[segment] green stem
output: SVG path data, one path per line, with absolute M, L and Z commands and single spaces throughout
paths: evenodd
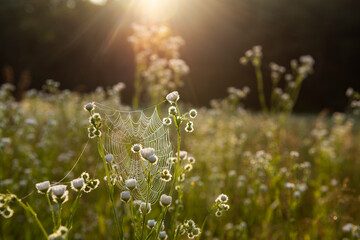
M 200 233 L 197 238 L 198 239 L 200 239 L 204 229 L 206 223 L 208 218 L 215 208 L 216 206 L 216 204 L 214 204 L 210 209 L 209 211 L 208 209 L 207 215 L 205 217 L 201 226 Z
M 270 112 L 272 113 L 276 112 L 277 105 L 276 107 L 275 104 L 275 88 L 277 87 L 279 80 L 277 77 L 276 79 L 272 79 L 272 86 L 271 93 L 270 108 Z
M 177 160 L 176 167 L 174 171 L 174 178 L 172 186 L 170 191 L 169 196 L 172 196 L 173 193 L 176 185 L 179 174 L 178 172 L 180 167 L 180 149 L 181 141 L 180 126 L 180 122 L 178 125 L 176 118 L 176 116 L 174 116 L 174 120 L 177 130 L 178 141 L 177 144 Z M 160 228 L 163 222 L 168 208 L 165 208 L 165 210 L 163 216 L 160 221 L 160 223 L 157 229 L 156 239 L 157 239 L 160 232 Z M 177 103 L 176 105 L 179 117 L 180 116 L 180 112 Z M 177 222 L 173 223 L 176 224 L 176 223 Z
M 257 80 L 257 84 L 259 97 L 259 100 L 263 113 L 267 114 L 268 110 L 266 104 L 264 91 L 263 82 L 263 78 L 260 66 L 260 64 L 256 64 L 258 65 L 255 65 L 255 72 Z
M 72 226 L 73 218 L 78 207 L 79 201 L 80 198 L 82 194 L 82 190 L 79 190 L 78 194 L 72 206 L 69 218 L 68 219 L 66 225 L 66 226 L 69 230 Z
M 148 235 L 147 234 L 146 240 L 149 240 L 152 234 L 155 229 L 156 228 L 156 232 L 160 232 L 159 231 L 161 227 L 162 226 L 158 224 L 161 220 L 162 218 L 166 213 L 167 208 L 166 207 L 162 207 L 162 211 L 158 218 L 156 222 L 156 227 L 154 227 L 153 227 Z M 154 238 L 157 239 L 157 238 L 158 237 Z M 158 236 L 157 234 L 156 236 Z
M 50 198 L 48 193 L 46 193 L 46 197 L 50 208 L 52 217 L 53 225 L 53 230 L 55 233 L 56 229 L 56 223 L 55 214 L 51 203 Z
M 302 75 L 299 74 L 296 79 L 295 82 L 295 87 L 292 99 L 293 103 L 292 104 L 292 108 L 294 107 L 298 98 L 301 86 L 301 84 L 303 80 L 304 79 Z
M 134 216 L 135 215 L 134 212 L 133 201 L 133 197 L 132 190 L 130 190 L 130 192 L 131 196 L 129 205 L 131 218 L 132 223 L 134 231 L 134 236 L 136 240 L 136 232 L 135 230 L 136 224 Z
M 134 86 L 135 91 L 134 96 L 132 102 L 133 104 L 133 108 L 136 109 L 138 108 L 140 99 L 141 91 L 142 93 L 141 76 L 142 70 L 144 67 L 137 66 L 135 77 Z
M 145 226 L 146 217 L 148 204 L 150 194 L 151 184 L 152 184 L 150 176 L 151 172 L 152 165 L 150 163 L 150 166 L 148 172 L 147 180 L 148 184 L 148 190 L 146 198 L 145 207 L 145 209 L 143 213 L 142 227 L 141 232 L 141 237 L 140 239 L 142 240 L 143 238 L 143 234 Z
M 118 219 L 116 210 L 113 195 L 113 191 L 114 193 L 113 187 L 110 181 L 110 177 L 108 167 L 105 159 L 104 148 L 101 137 L 99 137 L 98 140 L 98 150 L 101 157 L 103 161 L 104 166 L 107 178 L 108 187 L 108 191 L 109 195 L 112 205 L 113 214 L 115 219 L 116 226 L 120 239 L 123 239 L 123 232 L 121 228 L 120 227 L 119 221 Z
M 62 208 L 62 204 L 58 204 L 59 209 L 58 210 L 58 229 L 61 225 L 61 218 Z
M 48 239 L 48 235 L 43 226 L 38 218 L 36 213 L 27 202 L 26 206 L 20 199 L 16 198 L 17 201 L 23 209 L 31 214 L 34 218 L 37 224 L 41 230 L 41 231 L 45 237 L 47 239 Z

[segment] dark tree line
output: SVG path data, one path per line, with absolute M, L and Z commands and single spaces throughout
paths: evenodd
M 225 97 L 227 86 L 241 87 L 247 84 L 253 90 L 246 105 L 258 108 L 254 74 L 252 68 L 241 66 L 238 62 L 239 57 L 248 49 L 257 44 L 263 45 L 264 57 L 263 71 L 269 72 L 268 63 L 274 61 L 289 68 L 289 60 L 305 54 L 313 55 L 316 61 L 315 72 L 304 84 L 297 107 L 297 111 L 317 111 L 327 107 L 333 110 L 342 110 L 347 102 L 344 93 L 347 87 L 352 86 L 359 91 L 360 85 L 357 71 L 360 66 L 360 32 L 360 2 L 356 0 L 332 0 L 328 1 L 314 0 L 206 0 L 180 0 L 177 12 L 169 22 L 175 31 L 187 41 L 182 53 L 191 68 L 191 74 L 186 80 L 182 95 L 187 100 L 197 104 L 207 104 L 211 98 Z M 0 5 L 0 52 L 1 82 L 11 81 L 20 88 L 39 87 L 49 78 L 59 81 L 62 87 L 82 91 L 89 91 L 99 85 L 108 86 L 121 81 L 126 83 L 125 100 L 130 101 L 133 91 L 134 58 L 131 46 L 126 39 L 131 33 L 130 23 L 139 19 L 134 9 L 129 8 L 129 0 L 111 0 L 104 6 L 97 6 L 83 0 L 1 0 Z M 270 82 L 269 76 L 266 80 Z

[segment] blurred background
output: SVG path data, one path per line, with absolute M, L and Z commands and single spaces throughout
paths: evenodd
M 306 54 L 312 55 L 315 60 L 315 73 L 305 80 L 295 110 L 299 112 L 314 112 L 326 109 L 333 111 L 343 111 L 347 103 L 345 92 L 351 85 L 356 91 L 360 89 L 359 73 L 360 65 L 360 1 L 356 0 L 292 0 L 168 0 L 169 6 L 164 11 L 166 15 L 148 17 L 139 12 L 140 5 L 145 0 L 3 0 L 0 3 L 0 53 L 1 83 L 10 82 L 20 88 L 40 88 L 47 79 L 53 79 L 61 83 L 61 88 L 85 92 L 92 91 L 98 86 L 112 86 L 119 82 L 126 83 L 126 89 L 122 94 L 124 102 L 130 104 L 134 91 L 134 76 L 135 68 L 134 51 L 127 38 L 132 34 L 131 23 L 142 21 L 153 21 L 166 22 L 174 32 L 184 38 L 186 45 L 181 48 L 181 56 L 190 67 L 190 74 L 184 79 L 185 85 L 179 90 L 183 100 L 196 105 L 208 105 L 212 98 L 221 98 L 227 95 L 226 89 L 230 86 L 238 87 L 249 86 L 252 91 L 245 103 L 248 108 L 255 110 L 259 109 L 256 91 L 256 82 L 253 68 L 240 65 L 239 60 L 246 50 L 255 45 L 261 45 L 263 49 L 263 69 L 265 73 L 265 89 L 270 90 L 270 71 L 268 64 L 273 61 L 288 68 L 290 60 Z

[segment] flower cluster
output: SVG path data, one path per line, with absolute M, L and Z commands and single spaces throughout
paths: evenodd
M 177 128 L 179 128 L 181 123 L 184 121 L 186 121 L 185 131 L 188 132 L 193 132 L 194 130 L 194 125 L 193 121 L 190 120 L 190 118 L 193 119 L 197 117 L 197 111 L 194 109 L 192 109 L 188 112 L 182 115 L 180 113 L 177 102 L 180 98 L 180 96 L 178 92 L 177 91 L 173 91 L 166 96 L 166 100 L 172 105 L 168 108 L 168 117 L 163 118 L 163 124 L 168 126 L 171 125 L 172 121 L 171 119 L 173 118 L 173 120 Z
M 187 235 L 189 239 L 193 239 L 199 236 L 201 232 L 200 228 L 196 226 L 195 222 L 194 221 L 190 219 L 191 220 L 186 220 L 181 227 L 181 234 L 187 233 Z
M 313 73 L 313 67 L 315 63 L 315 61 L 312 56 L 308 55 L 304 55 L 299 58 L 299 60 L 293 59 L 290 63 L 292 70 L 296 72 L 298 74 L 304 76 L 302 77 L 307 77 L 307 75 Z
M 57 231 L 48 236 L 49 240 L 63 240 L 67 239 L 67 235 L 69 230 L 64 226 L 60 226 L 57 230 Z
M 88 193 L 96 189 L 99 185 L 100 181 L 97 179 L 91 179 L 88 173 L 87 172 L 83 172 L 80 178 L 74 179 L 71 183 L 72 188 L 79 189 L 80 189 L 86 193 Z
M 136 102 L 144 90 L 154 103 L 161 99 L 161 96 L 165 95 L 167 92 L 183 86 L 182 78 L 187 75 L 191 70 L 184 60 L 180 58 L 180 53 L 179 49 L 186 43 L 180 36 L 173 36 L 168 25 L 156 25 L 148 26 L 145 24 L 134 23 L 132 26 L 134 34 L 127 39 L 133 45 L 135 54 L 137 77 L 135 81 L 135 96 Z
M 250 62 L 255 66 L 260 64 L 263 53 L 262 55 L 262 47 L 260 46 L 255 46 L 251 49 L 246 51 L 244 56 L 240 58 L 240 63 L 244 65 L 245 65 L 249 62 Z
M 160 174 L 160 179 L 165 182 L 169 182 L 172 178 L 172 176 L 169 170 L 167 169 L 165 169 L 161 171 Z M 176 158 L 175 159 L 176 161 Z
M 10 207 L 10 203 L 15 201 L 16 200 L 16 196 L 12 194 L 0 194 L 0 215 L 4 217 L 4 218 L 8 218 L 12 217 L 12 216 L 14 212 Z
M 342 231 L 345 233 L 350 233 L 353 238 L 355 239 L 359 239 L 360 237 L 360 226 L 350 223 L 345 224 L 342 228 Z
M 88 134 L 89 138 L 91 138 L 100 137 L 102 133 L 101 132 L 101 117 L 99 113 L 95 113 L 93 112 L 96 106 L 94 102 L 84 105 L 84 110 L 89 112 L 90 114 L 89 121 L 90 125 L 88 128 Z
M 42 86 L 43 90 L 51 94 L 55 94 L 59 91 L 60 83 L 56 81 L 53 80 L 53 79 L 50 79 L 46 80 L 45 84 Z
M 231 207 L 227 204 L 226 204 L 228 201 L 228 196 L 224 194 L 221 194 L 216 198 L 215 203 L 216 210 L 215 215 L 218 217 L 222 216 L 222 212 L 224 211 L 228 211 L 230 208 Z
M 270 108 L 271 112 L 283 111 L 284 112 L 290 112 L 294 106 L 297 100 L 303 80 L 309 76 L 313 71 L 313 68 L 315 61 L 310 55 L 300 56 L 299 60 L 294 59 L 290 61 L 291 73 L 286 73 L 286 68 L 275 63 L 271 62 L 269 65 L 271 72 L 270 76 L 272 83 L 272 88 L 270 102 Z M 255 68 L 260 103 L 264 112 L 268 112 L 268 104 L 267 106 L 263 85 L 263 76 L 261 68 L 262 54 L 262 50 L 261 46 L 254 46 L 253 48 L 245 52 L 245 56 L 240 58 L 240 63 L 245 65 L 250 61 Z M 285 82 L 285 86 L 283 89 L 279 87 L 279 83 L 284 76 Z
M 360 111 L 360 93 L 352 88 L 348 88 L 345 95 L 349 98 L 349 106 L 353 114 L 358 115 L 359 115 Z
M 140 150 L 140 156 L 142 160 L 147 161 L 151 164 L 157 164 L 158 160 L 158 158 L 155 154 L 155 149 L 153 148 L 144 148 Z

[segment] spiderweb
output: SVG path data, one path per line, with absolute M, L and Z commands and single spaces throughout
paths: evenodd
M 145 148 L 150 147 L 155 149 L 155 153 L 158 157 L 158 163 L 151 166 L 151 176 L 160 170 L 166 169 L 170 170 L 171 166 L 167 164 L 167 159 L 172 156 L 172 146 L 170 141 L 169 130 L 163 123 L 155 106 L 153 113 L 148 117 L 142 110 L 136 111 L 118 111 L 100 104 L 96 102 L 97 108 L 102 117 L 103 126 L 104 146 L 106 154 L 110 153 L 113 154 L 115 163 L 119 174 L 123 180 L 117 184 L 122 189 L 124 189 L 124 180 L 133 178 L 137 180 L 137 187 L 133 192 L 135 200 L 145 201 L 149 193 L 149 203 L 154 204 L 159 198 L 161 193 L 164 189 L 166 183 L 161 180 L 159 175 L 156 176 L 150 189 L 149 190 L 144 171 L 148 172 L 150 165 L 147 161 L 143 161 L 144 167 L 139 156 L 131 151 L 131 147 L 135 144 L 140 144 Z

